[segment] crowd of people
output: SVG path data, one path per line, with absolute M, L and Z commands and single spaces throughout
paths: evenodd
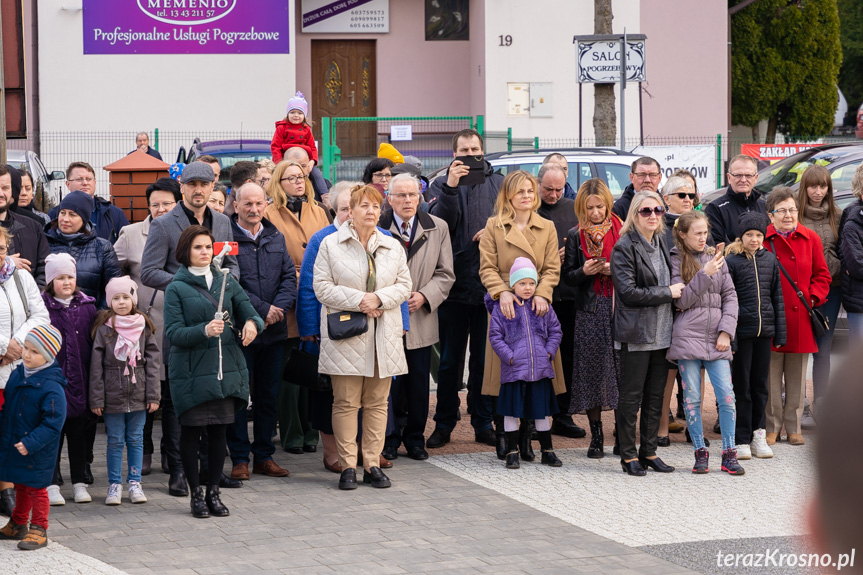
M 856 201 L 840 213 L 827 170 L 815 165 L 803 172 L 798 192 L 779 186 L 763 197 L 753 189 L 757 164 L 745 155 L 730 159 L 726 194 L 702 209 L 694 177 L 678 170 L 660 189 L 663 173 L 657 160 L 642 156 L 631 165 L 630 184 L 616 201 L 604 181 L 592 178 L 573 191 L 563 155 L 549 155 L 536 176 L 521 170 L 498 174 L 487 161 L 480 179 L 458 157 L 483 155 L 483 137 L 473 129 L 455 133 L 450 168 L 430 184 L 403 157 L 372 159 L 360 181 L 327 186 L 308 147 L 302 95 L 298 93 L 274 140 L 274 161 L 235 163 L 230 170 L 231 190 L 215 190 L 221 166 L 210 156 L 179 167 L 147 188 L 148 218 L 131 226 L 122 211 L 95 194 L 95 171 L 85 162 L 67 168 L 67 195 L 45 216 L 32 206 L 32 177 L 0 165 L 0 454 L 0 511 L 11 517 L 0 538 L 22 540 L 22 549 L 45 546 L 49 506 L 65 504 L 59 454 L 67 444 L 71 496 L 77 504 L 91 502 L 90 487 L 101 474 L 107 505 L 123 504 L 123 448 L 129 502 L 147 502 L 141 481 L 154 467 L 152 431 L 157 410 L 161 413 L 160 462 L 172 496 L 188 497 L 194 517 L 229 516 L 220 489 L 240 487 L 251 475 L 290 476 L 273 458 L 277 445 L 293 455 L 321 451 L 325 468 L 339 475 L 339 489 L 357 489 L 357 466 L 363 466 L 362 482 L 380 489 L 392 485 L 385 472 L 402 453 L 419 461 L 448 442 L 460 418 L 460 390 L 466 368 L 470 422 L 477 442 L 493 446 L 507 469 L 536 459 L 531 437 L 538 439 L 541 465 L 561 467 L 551 436 L 586 437 L 572 415 L 586 414 L 590 436 L 587 458 L 606 456 L 601 411 L 615 410 L 613 453 L 630 476 L 674 472 L 658 455 L 675 426 L 670 403 L 676 383 L 696 473 L 709 473 L 709 448 L 700 413 L 707 379 L 713 387 L 719 414 L 722 471 L 742 476 L 741 460 L 773 457 L 771 448 L 784 434 L 791 445 L 801 445 L 807 361 L 813 355 L 815 385 L 810 412 L 828 392 L 831 342 L 841 302 L 847 309 L 852 342 L 863 334 L 863 167 L 852 180 Z M 107 433 L 107 473 L 91 469 L 99 417 Z M 434 431 L 425 438 L 434 348 L 439 347 Z

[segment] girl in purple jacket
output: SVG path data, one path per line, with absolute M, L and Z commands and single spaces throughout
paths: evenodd
M 702 212 L 692 211 L 683 215 L 675 222 L 673 232 L 675 247 L 671 249 L 672 284 L 681 282 L 685 284 L 680 298 L 675 301 L 676 315 L 673 323 L 671 344 L 666 358 L 676 362 L 683 381 L 684 405 L 687 426 L 695 449 L 695 462 L 693 473 L 703 474 L 709 471 L 708 462 L 709 454 L 704 442 L 701 414 L 701 368 L 705 367 L 718 401 L 722 441 L 722 470 L 733 475 L 743 475 L 744 470 L 737 461 L 735 445 L 735 398 L 732 386 L 730 364 L 732 357 L 731 342 L 736 330 L 738 311 L 737 294 L 722 253 L 706 245 L 709 229 L 708 219 Z
M 514 319 L 506 319 L 501 310 L 499 302 L 486 295 L 486 304 L 491 314 L 489 337 L 491 346 L 501 361 L 501 387 L 497 405 L 498 414 L 503 415 L 507 446 L 506 467 L 510 469 L 519 469 L 519 418 L 534 419 L 542 451 L 541 463 L 554 467 L 561 467 L 562 463 L 553 451 L 549 417 L 559 411 L 553 387 L 554 369 L 552 362 L 561 342 L 562 332 L 558 319 L 550 306 L 545 316 L 539 316 L 533 311 L 531 299 L 535 291 L 539 276 L 534 265 L 528 258 L 520 257 L 515 259 L 510 272 L 509 281 L 516 297 L 516 313 Z
M 67 253 L 48 254 L 45 265 L 46 283 L 42 296 L 52 324 L 60 331 L 63 341 L 57 360 L 67 381 L 65 391 L 67 403 L 66 417 L 61 434 L 53 481 L 47 489 L 50 505 L 64 505 L 65 501 L 59 487 L 63 481 L 60 474 L 59 461 L 64 439 L 66 439 L 74 501 L 79 504 L 92 501 L 87 489 L 88 450 L 92 448 L 88 431 L 93 416 L 88 407 L 89 379 L 92 340 L 90 336 L 90 328 L 97 312 L 94 299 L 76 288 L 76 263 L 73 257 Z

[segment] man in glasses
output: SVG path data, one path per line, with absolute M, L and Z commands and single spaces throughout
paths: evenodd
M 470 400 L 471 420 L 477 442 L 495 446 L 495 435 L 493 429 L 493 398 L 481 394 L 484 369 L 485 347 L 487 338 L 488 316 L 483 302 L 486 291 L 479 277 L 480 258 L 479 241 L 488 219 L 494 213 L 494 205 L 504 176 L 495 172 L 490 163 L 484 160 L 483 139 L 476 130 L 466 129 L 455 134 L 452 139 L 454 159 L 446 173 L 430 184 L 429 213 L 444 220 L 449 227 L 454 262 L 455 282 L 446 301 L 439 308 L 441 358 L 438 374 L 437 404 L 434 419 L 437 426 L 425 444 L 430 448 L 441 447 L 450 441 L 450 435 L 459 418 L 459 388 L 461 383 L 462 363 L 469 340 L 470 344 L 468 387 Z M 460 180 L 470 174 L 470 167 L 457 158 L 468 156 L 481 159 L 484 167 L 482 183 L 460 185 Z
M 707 205 L 704 211 L 710 223 L 712 236 L 715 242 L 729 244 L 738 238 L 737 230 L 738 218 L 742 213 L 756 211 L 766 214 L 765 201 L 754 188 L 758 174 L 756 159 L 749 156 L 741 154 L 732 158 L 728 166 L 727 180 L 729 185 L 725 194 Z
M 94 198 L 94 209 L 90 218 L 90 225 L 95 229 L 97 236 L 106 239 L 113 244 L 118 238 L 121 229 L 130 224 L 123 210 L 114 205 L 109 201 L 96 195 L 96 182 L 94 169 L 87 162 L 72 162 L 66 170 L 66 186 L 69 192 L 82 191 Z M 48 215 L 51 220 L 56 220 L 59 214 L 59 205 L 50 211 Z
M 656 160 L 650 157 L 640 157 L 632 163 L 631 172 L 629 175 L 631 183 L 624 190 L 622 194 L 614 203 L 612 210 L 621 220 L 625 221 L 629 211 L 629 207 L 636 192 L 645 191 L 657 192 L 662 176 L 660 165 Z

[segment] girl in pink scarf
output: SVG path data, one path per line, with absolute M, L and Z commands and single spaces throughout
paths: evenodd
M 158 409 L 160 400 L 159 353 L 155 338 L 155 327 L 152 320 L 137 310 L 137 285 L 128 275 L 110 280 L 106 287 L 106 299 L 110 308 L 99 313 L 94 322 L 90 380 L 90 407 L 94 414 L 104 416 L 108 439 L 107 461 L 109 486 L 105 504 L 118 505 L 122 503 L 122 454 L 124 443 L 127 449 L 128 469 L 127 477 L 129 496 L 132 503 L 143 503 L 147 501 L 140 484 L 143 455 L 143 430 L 147 411 L 152 412 Z

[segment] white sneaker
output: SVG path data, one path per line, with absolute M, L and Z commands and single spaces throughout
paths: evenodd
M 55 485 L 51 485 L 47 488 L 47 492 L 49 499 L 49 506 L 61 506 L 66 504 L 65 500 L 61 494 L 59 486 Z
M 147 498 L 144 493 L 140 483 L 136 481 L 129 481 L 128 491 L 131 502 L 135 504 L 147 502 Z
M 747 460 L 751 459 L 751 455 L 750 446 L 746 444 L 735 445 L 737 452 L 737 460 Z
M 73 485 L 73 494 L 75 503 L 88 503 L 92 501 L 91 497 L 87 490 L 87 485 L 84 483 L 77 483 Z
M 122 484 L 110 484 L 105 501 L 105 505 L 120 505 L 122 502 Z
M 772 458 L 774 454 L 772 450 L 766 441 L 766 431 L 763 429 L 758 429 L 754 431 L 752 441 L 750 445 L 752 455 L 757 458 Z

